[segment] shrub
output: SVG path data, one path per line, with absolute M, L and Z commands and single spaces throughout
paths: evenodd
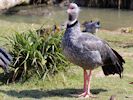
M 13 56 L 13 63 L 11 67 L 13 71 L 13 75 L 10 76 L 10 80 L 13 81 L 17 80 L 18 79 L 22 81 L 26 80 L 27 79 L 36 73 L 38 76 L 44 80 L 46 76 L 53 75 L 58 72 L 61 71 L 65 71 L 68 67 L 68 63 L 63 55 L 62 56 L 61 49 L 61 44 L 62 32 L 54 33 L 52 33 L 52 31 L 48 34 L 45 35 L 45 32 L 44 35 L 46 36 L 39 36 L 36 31 L 31 31 L 30 29 L 30 31 L 22 33 L 21 34 L 17 32 L 11 37 L 7 39 L 10 41 L 11 48 L 11 53 Z

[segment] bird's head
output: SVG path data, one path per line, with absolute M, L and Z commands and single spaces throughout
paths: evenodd
M 70 3 L 67 10 L 68 15 L 69 19 L 67 19 L 71 22 L 75 21 L 76 20 L 77 20 L 79 13 L 79 6 L 78 8 L 77 4 L 73 3 Z
M 96 28 L 100 28 L 100 21 L 98 21 L 94 23 Z
M 94 22 L 90 21 L 91 22 L 85 22 L 82 24 L 85 28 L 84 32 L 97 33 L 97 32 L 100 27 L 100 22 L 98 21 Z

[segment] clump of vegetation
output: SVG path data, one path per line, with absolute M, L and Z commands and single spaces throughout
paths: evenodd
M 122 28 L 119 30 L 123 33 L 133 33 L 133 28 L 132 27 L 128 27 L 126 28 Z
M 13 73 L 10 77 L 10 81 L 12 81 L 19 80 L 24 81 L 36 73 L 38 76 L 44 80 L 47 76 L 52 75 L 59 72 L 60 71 L 65 71 L 68 67 L 68 63 L 65 59 L 61 52 L 61 44 L 62 32 L 54 33 L 51 30 L 51 33 L 45 35 L 45 33 L 44 32 L 44 36 L 39 36 L 37 32 L 35 31 L 31 31 L 30 29 L 30 31 L 22 33 L 21 34 L 16 32 L 13 37 L 8 38 L 9 41 L 12 48 L 11 53 L 13 56 L 13 64 L 11 67 L 13 71 Z

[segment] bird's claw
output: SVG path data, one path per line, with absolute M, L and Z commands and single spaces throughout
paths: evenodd
M 86 92 L 84 92 L 79 95 L 78 96 L 78 97 L 82 97 L 86 98 L 91 97 L 91 94 Z
M 87 93 L 85 92 L 84 92 L 80 94 L 79 93 L 78 97 L 82 97 Z

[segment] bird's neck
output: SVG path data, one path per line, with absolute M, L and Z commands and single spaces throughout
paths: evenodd
M 73 21 L 69 21 L 67 25 L 67 28 L 70 28 L 74 26 L 78 23 L 78 20 L 76 19 Z
M 65 36 L 73 38 L 77 38 L 77 36 L 79 36 L 81 34 L 80 25 L 78 21 L 76 20 L 77 21 L 73 21 L 75 22 L 71 24 L 67 24 L 66 33 L 65 31 Z
M 68 20 L 68 24 L 74 24 L 77 20 L 77 18 L 76 18 L 72 20 Z

